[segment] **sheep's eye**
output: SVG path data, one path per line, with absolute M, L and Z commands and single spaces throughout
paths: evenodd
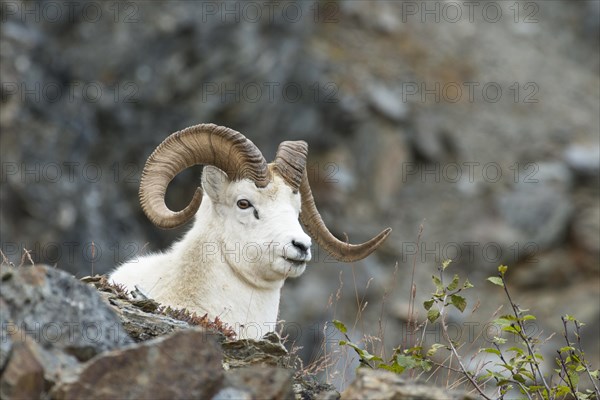
M 247 209 L 253 205 L 246 199 L 242 199 L 237 201 L 237 206 L 241 209 Z

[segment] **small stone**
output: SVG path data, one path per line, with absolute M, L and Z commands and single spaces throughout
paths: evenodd
M 579 144 L 573 144 L 566 149 L 564 153 L 564 158 L 567 164 L 575 171 L 581 174 L 592 174 L 596 175 L 600 174 L 600 147 L 596 144 L 585 145 Z
M 406 104 L 402 102 L 402 95 L 392 90 L 388 87 L 380 83 L 376 83 L 369 86 L 368 95 L 369 100 L 374 109 L 386 117 L 393 121 L 400 122 L 406 119 L 408 115 L 408 108 Z
M 252 400 L 253 398 L 250 392 L 238 389 L 232 387 L 228 387 L 221 390 L 211 399 L 214 400 Z

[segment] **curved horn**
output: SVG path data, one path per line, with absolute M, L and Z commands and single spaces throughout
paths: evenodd
M 308 151 L 308 146 L 306 142 L 302 141 L 284 141 L 279 145 L 275 159 L 273 163 L 273 168 L 285 181 L 293 190 L 296 194 L 302 182 L 302 176 L 305 170 Z
M 389 235 L 392 229 L 389 227 L 370 240 L 364 243 L 355 245 L 343 242 L 336 238 L 328 229 L 324 223 L 316 207 L 309 183 L 306 169 L 303 174 L 300 189 L 302 205 L 300 215 L 300 219 L 306 228 L 310 236 L 323 248 L 335 258 L 340 261 L 347 262 L 352 262 L 360 260 L 366 257 L 379 247 Z
M 176 212 L 171 211 L 164 202 L 164 198 L 168 184 L 177 174 L 189 167 L 199 164 L 207 164 L 215 166 L 225 172 L 232 180 L 249 179 L 255 182 L 257 187 L 265 187 L 270 179 L 267 163 L 262 154 L 254 144 L 240 133 L 228 128 L 211 124 L 199 124 L 174 133 L 165 139 L 154 151 L 147 160 L 142 175 L 139 193 L 142 209 L 149 219 L 156 225 L 165 229 L 175 228 L 185 223 L 195 214 L 199 207 L 202 199 L 202 188 L 197 189 L 191 201 L 183 210 Z

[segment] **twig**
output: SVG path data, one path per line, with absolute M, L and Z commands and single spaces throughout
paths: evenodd
M 35 265 L 35 264 L 31 257 L 30 252 L 30 251 L 24 248 L 23 249 L 23 253 L 19 266 L 18 266 L 19 268 L 23 266 L 26 258 L 28 259 L 32 266 Z
M 417 254 L 419 254 L 419 250 L 420 242 L 423 231 L 423 223 L 421 223 L 418 233 L 416 247 L 417 245 L 417 250 L 413 258 L 411 278 L 411 290 L 409 300 L 409 305 L 407 327 L 407 332 L 411 331 L 411 338 L 412 336 L 412 332 L 413 322 L 414 306 L 416 294 L 416 286 L 414 278 L 415 274 L 416 264 L 417 258 Z M 413 347 L 414 343 L 408 343 L 408 347 Z M 403 343 L 403 347 L 407 347 L 406 343 Z
M 387 318 L 385 323 L 382 323 L 388 296 L 392 292 L 396 285 L 397 280 L 398 266 L 398 262 L 396 262 L 392 276 L 393 279 L 390 287 L 386 287 L 384 290 L 384 296 L 383 294 L 381 309 L 378 322 L 379 328 L 379 335 L 381 338 L 381 350 L 380 357 L 386 360 L 385 353 L 385 331 L 387 324 Z
M 14 266 L 14 265 L 6 256 L 0 248 L 0 254 L 2 257 L 2 263 L 9 265 Z
M 594 379 L 590 374 L 589 367 L 585 359 L 584 352 L 582 347 L 581 342 L 580 328 L 581 326 L 577 320 L 573 319 L 573 321 L 575 328 L 575 332 L 577 342 L 577 346 L 579 351 L 579 357 L 581 361 L 581 364 L 584 368 L 594 388 L 595 393 L 597 397 L 600 397 L 600 391 Z M 562 315 L 561 319 L 563 323 L 564 334 L 563 335 L 567 344 L 570 348 L 572 344 L 568 338 L 568 323 L 566 318 Z M 561 361 L 562 363 L 562 356 Z M 560 356 L 560 350 L 559 353 Z
M 444 338 L 448 343 L 450 348 L 456 359 L 464 376 L 468 379 L 473 386 L 482 397 L 488 400 L 493 400 L 487 396 L 483 390 L 473 378 L 466 369 L 458 352 L 449 336 L 446 323 L 446 310 L 445 306 L 448 296 L 446 293 L 438 307 L 440 312 L 440 321 Z M 443 271 L 440 267 L 440 279 L 443 285 Z
M 565 363 L 561 353 L 560 350 L 557 350 L 558 355 L 560 362 L 562 370 L 564 371 L 567 378 L 567 380 L 566 381 L 562 375 L 560 376 L 562 380 L 568 384 L 569 388 L 576 399 L 577 397 L 577 392 L 575 387 L 568 372 L 567 367 Z

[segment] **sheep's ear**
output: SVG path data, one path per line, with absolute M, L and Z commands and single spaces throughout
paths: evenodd
M 202 187 L 209 197 L 214 201 L 218 201 L 222 198 L 224 194 L 226 189 L 230 182 L 230 180 L 225 172 L 216 167 L 210 165 L 206 165 L 203 169 L 202 176 Z

